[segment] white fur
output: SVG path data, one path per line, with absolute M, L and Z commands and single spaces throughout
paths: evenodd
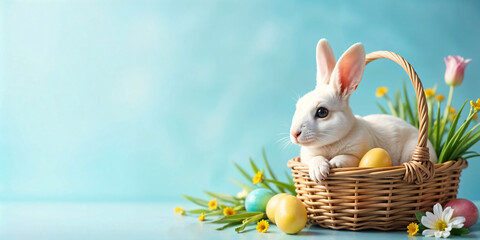
M 336 63 L 330 46 L 326 40 L 322 38 L 317 45 L 317 87 L 298 100 L 291 127 L 291 141 L 296 144 L 301 145 L 301 161 L 307 163 L 310 169 L 310 178 L 314 181 L 318 182 L 327 178 L 331 168 L 344 167 L 357 167 L 362 156 L 370 149 L 379 147 L 385 149 L 391 157 L 393 165 L 400 165 L 404 162 L 409 161 L 417 142 L 418 130 L 400 118 L 388 115 L 371 115 L 363 117 L 354 116 L 349 106 L 349 96 L 356 88 L 362 78 L 365 65 L 365 52 L 363 46 L 358 43 L 349 48 Z M 315 117 L 316 112 L 319 107 L 327 108 L 329 112 L 328 116 L 324 118 Z M 432 162 L 437 162 L 437 157 L 432 145 L 428 142 Z M 297 139 L 292 135 L 301 131 Z

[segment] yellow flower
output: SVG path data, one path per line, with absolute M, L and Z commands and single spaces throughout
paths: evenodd
M 227 207 L 223 210 L 223 214 L 226 216 L 235 215 L 236 213 L 236 211 L 231 207 Z
M 473 117 L 474 120 L 478 120 L 478 114 L 475 114 Z
M 453 107 L 449 107 L 448 112 L 451 113 L 456 113 L 456 109 Z
M 375 95 L 376 97 L 380 98 L 386 95 L 388 91 L 388 88 L 384 86 L 377 88 Z
M 425 96 L 428 98 L 430 98 L 434 96 L 435 94 L 435 89 L 429 88 L 427 89 L 425 89 Z
M 208 206 L 210 210 L 214 210 L 217 209 L 218 205 L 217 207 L 217 200 L 215 199 L 213 199 L 208 202 Z
M 418 231 L 419 229 L 418 224 L 411 222 L 413 223 L 410 223 L 407 227 L 407 231 L 411 237 L 412 236 L 415 235 Z
M 204 213 L 201 213 L 201 214 L 198 218 L 199 221 L 205 221 L 205 217 Z
M 475 103 L 472 99 L 470 102 L 471 106 L 476 110 L 474 111 L 480 111 L 480 99 L 479 97 Z
M 257 223 L 257 227 L 256 228 L 258 232 L 264 233 L 268 230 L 269 226 L 269 224 L 266 220 L 262 220 Z
M 435 100 L 439 102 L 446 100 L 445 99 L 444 95 L 440 94 L 439 94 L 435 96 Z
M 185 213 L 185 211 L 183 207 L 175 207 L 174 212 L 176 213 L 180 213 L 180 215 L 184 215 Z
M 255 184 L 263 182 L 263 172 L 259 171 L 255 174 L 255 175 L 252 180 L 253 182 L 253 184 Z

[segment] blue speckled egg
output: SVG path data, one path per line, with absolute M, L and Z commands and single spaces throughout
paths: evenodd
M 248 212 L 265 212 L 267 203 L 274 195 L 274 193 L 269 190 L 261 188 L 252 191 L 248 194 L 245 200 L 245 207 Z

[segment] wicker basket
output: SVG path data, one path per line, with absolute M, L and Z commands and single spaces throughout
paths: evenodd
M 419 136 L 417 146 L 410 161 L 398 166 L 379 168 L 336 168 L 331 170 L 327 180 L 317 183 L 310 180 L 308 165 L 301 162 L 299 157 L 289 160 L 288 165 L 291 169 L 296 188 L 297 196 L 306 206 L 309 222 L 326 228 L 337 229 L 355 230 L 374 229 L 386 231 L 391 230 L 404 230 L 409 223 L 415 220 L 414 213 L 418 211 L 430 211 L 435 203 L 439 202 L 443 204 L 448 200 L 456 198 L 461 170 L 467 167 L 467 161 L 460 159 L 439 164 L 434 164 L 429 161 L 429 152 L 427 147 L 428 135 L 428 110 L 422 84 L 412 66 L 405 59 L 392 52 L 378 51 L 366 55 L 366 64 L 376 59 L 385 58 L 392 60 L 402 66 L 409 76 L 416 91 L 419 113 Z

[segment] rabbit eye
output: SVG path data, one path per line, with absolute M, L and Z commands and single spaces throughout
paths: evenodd
M 321 108 L 318 108 L 315 116 L 318 118 L 323 118 L 327 117 L 329 112 L 327 111 L 329 110 L 323 107 L 319 107 Z

